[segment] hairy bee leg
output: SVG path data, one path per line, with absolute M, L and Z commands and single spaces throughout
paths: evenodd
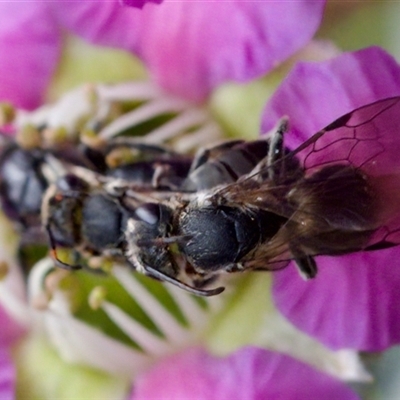
M 290 245 L 290 250 L 293 256 L 300 275 L 303 279 L 307 280 L 311 279 L 315 277 L 318 271 L 317 265 L 313 257 L 306 254 L 298 248 Z
M 288 130 L 288 126 L 289 122 L 287 117 L 283 117 L 279 121 L 275 130 L 269 140 L 270 144 L 269 151 L 267 157 L 268 176 L 271 181 L 278 183 L 280 179 L 285 173 L 285 166 L 283 162 L 277 162 L 284 157 L 284 135 Z

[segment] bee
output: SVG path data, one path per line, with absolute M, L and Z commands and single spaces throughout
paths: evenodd
M 125 258 L 137 271 L 177 285 L 196 294 L 209 296 L 219 294 L 224 288 L 206 289 L 221 273 L 255 270 L 279 270 L 293 260 L 303 278 L 310 279 L 317 275 L 316 257 L 321 255 L 336 256 L 362 251 L 380 250 L 400 244 L 400 174 L 399 167 L 400 139 L 395 135 L 400 129 L 400 97 L 392 97 L 361 107 L 339 118 L 314 135 L 293 151 L 287 151 L 283 143 L 288 123 L 283 119 L 278 130 L 270 137 L 268 154 L 248 173 L 241 176 L 234 182 L 220 184 L 212 188 L 194 193 L 179 192 L 164 199 L 149 193 L 147 204 L 143 195 L 128 189 L 122 191 L 121 199 L 126 207 L 133 205 L 134 215 L 127 220 L 124 236 L 126 241 Z
M 140 205 L 139 203 L 125 202 L 121 192 L 122 188 L 118 181 L 112 180 L 96 175 L 89 176 L 88 171 L 81 171 L 82 175 L 76 169 L 77 174 L 69 174 L 61 178 L 47 190 L 43 200 L 41 214 L 44 228 L 48 236 L 51 249 L 50 253 L 57 267 L 69 270 L 76 270 L 83 267 L 79 264 L 70 264 L 60 260 L 56 251 L 60 247 L 73 249 L 78 256 L 87 259 L 97 256 L 110 259 L 114 262 L 118 261 L 127 263 L 134 267 L 130 262 L 128 256 L 130 252 L 126 238 L 129 220 L 146 221 L 152 225 L 152 230 L 146 231 L 151 239 L 164 233 L 163 228 L 171 216 L 168 209 L 163 207 L 160 203 Z M 173 255 L 169 251 L 161 252 L 157 249 L 154 253 L 150 247 L 147 254 L 156 259 L 158 264 L 170 269 L 170 273 L 163 275 L 161 280 L 168 282 L 197 295 L 206 296 L 208 292 L 191 287 L 173 277 L 176 265 Z M 146 274 L 156 279 L 160 279 L 160 274 L 156 269 L 152 275 L 150 268 Z M 157 213 L 157 224 L 152 218 Z M 145 190 L 139 186 L 137 190 Z M 128 186 L 132 188 L 131 181 Z M 141 239 L 146 240 L 146 236 Z
M 130 254 L 135 252 L 127 243 L 128 221 L 134 221 L 137 226 L 143 223 L 151 229 L 143 229 L 136 245 L 145 246 L 145 242 L 159 236 L 165 239 L 172 215 L 171 210 L 161 203 L 175 195 L 174 187 L 180 193 L 196 192 L 199 186 L 212 187 L 219 182 L 232 182 L 244 173 L 251 171 L 268 152 L 268 142 L 264 140 L 249 142 L 236 140 L 201 150 L 191 164 L 190 171 L 187 167 L 187 157 L 177 155 L 152 145 L 145 144 L 135 145 L 148 156 L 156 154 L 156 158 L 120 166 L 103 174 L 94 173 L 82 168 L 70 168 L 70 173 L 60 178 L 47 190 L 43 199 L 41 213 L 43 225 L 49 239 L 51 254 L 57 266 L 68 269 L 79 269 L 81 265 L 70 265 L 60 260 L 57 254 L 57 248 L 69 248 L 74 250 L 77 255 L 87 259 L 98 256 L 126 262 L 136 269 L 137 264 L 132 264 Z M 199 295 L 208 294 L 199 288 L 194 288 L 174 278 L 180 269 L 176 257 L 167 249 L 163 250 L 150 246 L 144 257 L 148 257 L 169 271 L 162 275 L 162 279 Z M 155 268 L 152 274 L 148 268 L 146 274 L 160 280 L 160 271 Z M 154 203 L 145 202 L 150 196 L 155 199 Z M 115 147 L 116 143 L 110 143 L 108 147 Z M 129 196 L 129 192 L 134 192 L 136 196 Z M 238 165 L 238 160 L 247 162 Z
M 67 171 L 48 187 L 43 196 L 41 203 L 41 217 L 43 226 L 48 235 L 52 249 L 61 246 L 82 249 L 96 255 L 118 255 L 120 246 L 122 242 L 127 218 L 134 211 L 124 206 L 123 201 L 119 197 L 119 182 L 126 182 L 131 187 L 137 187 L 139 191 L 154 191 L 161 186 L 168 194 L 169 187 L 175 187 L 176 181 L 180 179 L 180 175 L 187 175 L 189 165 L 186 157 L 178 159 L 160 158 L 143 161 L 133 162 L 108 169 L 105 174 L 75 165 L 70 165 Z M 167 151 L 160 147 L 156 148 L 152 145 L 140 144 L 141 151 L 153 150 L 157 153 Z M 58 259 L 58 266 L 68 267 L 68 265 L 60 263 Z
M 28 149 L 21 146 L 15 141 L 11 141 L 4 146 L 0 158 L 0 198 L 4 212 L 10 220 L 14 221 L 24 229 L 40 224 L 40 212 L 42 199 L 47 188 L 59 178 L 67 174 L 71 167 L 78 166 L 111 177 L 123 179 L 149 187 L 166 189 L 179 187 L 188 174 L 192 159 L 191 157 L 180 155 L 165 147 L 152 145 L 134 141 L 114 139 L 109 141 L 102 149 L 91 148 L 82 144 L 64 143 L 58 147 L 50 148 L 36 146 Z M 111 166 L 107 164 L 107 159 L 113 151 L 121 150 L 131 151 L 135 157 Z

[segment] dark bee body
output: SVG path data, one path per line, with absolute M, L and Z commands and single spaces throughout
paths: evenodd
M 38 260 L 34 255 L 41 246 L 50 242 L 51 252 L 57 265 L 69 268 L 57 258 L 56 247 L 74 248 L 78 254 L 90 257 L 94 255 L 109 256 L 123 260 L 122 249 L 128 211 L 121 207 L 117 201 L 99 190 L 93 191 L 85 176 L 89 177 L 89 182 L 93 174 L 103 174 L 113 179 L 124 179 L 145 188 L 161 188 L 168 190 L 179 186 L 187 175 L 192 160 L 188 157 L 177 155 L 164 147 L 117 140 L 110 140 L 104 148 L 91 148 L 83 144 L 63 143 L 53 148 L 34 147 L 28 150 L 21 147 L 15 142 L 10 142 L 4 146 L 0 159 L 0 198 L 3 210 L 8 218 L 14 223 L 20 234 L 19 251 L 21 264 L 28 270 L 33 264 L 25 259 Z M 111 166 L 107 165 L 107 157 L 112 150 L 129 146 L 135 151 L 139 162 L 134 159 L 127 163 Z M 75 178 L 75 182 L 68 182 L 69 178 L 75 174 L 77 167 L 83 179 Z M 42 221 L 51 217 L 51 222 L 46 229 L 42 229 Z M 49 189 L 58 195 L 52 198 L 49 194 Z M 33 255 L 25 257 L 26 252 Z
M 23 226 L 34 224 L 33 219 L 37 219 L 40 209 L 42 196 L 47 186 L 46 179 L 41 171 L 41 165 L 44 161 L 41 152 L 27 152 L 15 146 L 10 146 L 3 152 L 0 164 L 0 172 L 1 178 L 0 190 L 3 210 L 9 219 L 19 221 Z
M 269 142 L 265 140 L 258 140 L 250 142 L 246 142 L 241 140 L 235 140 L 226 142 L 210 148 L 201 149 L 197 154 L 191 166 L 188 176 L 183 182 L 180 188 L 183 191 L 190 191 L 195 192 L 213 188 L 221 184 L 228 184 L 236 181 L 239 177 L 249 173 L 263 159 L 267 156 L 269 148 Z
M 315 135 L 294 151 L 288 153 L 283 146 L 283 134 L 271 139 L 269 154 L 253 171 L 233 183 L 220 185 L 213 189 L 190 195 L 179 194 L 161 203 L 168 209 L 172 219 L 164 225 L 171 227 L 152 239 L 153 253 L 159 248 L 166 253 L 172 241 L 179 249 L 171 252 L 182 267 L 176 273 L 142 254 L 148 250 L 136 240 L 148 231 L 144 223 L 130 235 L 128 222 L 128 247 L 135 249 L 129 260 L 137 270 L 144 272 L 158 270 L 160 278 L 166 277 L 189 281 L 192 289 L 199 288 L 212 277 L 224 272 L 260 269 L 269 270 L 280 269 L 294 259 L 304 278 L 313 278 L 318 271 L 314 257 L 320 255 L 341 255 L 359 251 L 382 249 L 400 244 L 400 197 L 398 190 L 400 183 L 400 171 L 398 157 L 400 149 L 400 138 L 395 137 L 400 128 L 400 98 L 390 98 L 358 109 L 342 117 Z M 202 294 L 210 295 L 221 292 L 219 288 L 211 291 L 203 290 Z M 147 239 L 146 248 L 151 243 Z
M 142 187 L 165 190 L 176 189 L 181 186 L 188 175 L 192 162 L 192 157 L 179 154 L 166 147 L 155 145 L 133 140 L 129 138 L 116 138 L 106 143 L 101 147 L 97 149 L 82 145 L 81 149 L 96 167 L 95 171 L 107 177 L 125 180 Z M 114 160 L 114 153 L 122 153 L 126 158 Z
M 115 178 L 122 179 L 148 187 L 167 189 L 179 187 L 187 176 L 192 160 L 188 157 L 180 156 L 162 147 L 137 143 L 129 145 L 140 154 L 139 161 L 134 160 L 123 164 L 110 167 L 106 161 L 109 152 L 116 148 L 126 146 L 124 142 L 113 143 L 112 141 L 103 149 L 93 149 L 82 144 L 76 147 L 70 143 L 66 143 L 58 148 L 45 148 L 35 147 L 28 150 L 21 147 L 12 141 L 4 147 L 0 159 L 0 198 L 3 210 L 7 217 L 26 228 L 40 225 L 40 212 L 43 195 L 49 186 L 75 166 L 84 167 L 91 171 Z
M 95 168 L 85 156 L 69 146 L 63 148 L 50 150 L 51 149 L 34 148 L 27 150 L 19 147 L 16 143 L 12 142 L 5 147 L 0 158 L 0 194 L 3 210 L 8 218 L 20 224 L 25 228 L 40 225 L 40 213 L 42 198 L 52 179 L 55 179 L 60 170 L 55 171 L 53 167 L 65 169 L 67 165 L 75 165 L 93 169 Z M 51 166 L 53 159 L 57 164 L 57 166 Z
M 120 205 L 118 200 L 108 195 L 104 192 L 91 187 L 86 181 L 74 175 L 68 175 L 58 180 L 56 184 L 48 189 L 43 204 L 42 217 L 54 251 L 58 247 L 69 247 L 91 255 L 122 255 L 123 238 L 129 216 L 129 210 Z M 68 267 L 62 264 L 60 266 Z
M 154 237 L 167 237 L 170 232 L 169 222 L 172 216 L 170 210 L 159 203 L 133 204 L 124 201 L 124 196 L 119 193 L 100 184 L 96 187 L 92 186 L 83 179 L 73 175 L 69 175 L 62 178 L 54 185 L 47 190 L 43 203 L 42 210 L 43 225 L 48 235 L 50 243 L 52 256 L 57 266 L 66 269 L 80 269 L 82 265 L 72 265 L 59 260 L 57 253 L 57 247 L 66 247 L 75 250 L 77 255 L 82 255 L 86 258 L 93 256 L 109 257 L 114 261 L 126 262 L 136 268 L 137 264 L 133 262 L 136 255 L 136 249 L 140 250 L 147 246 L 147 242 L 154 244 Z M 157 279 L 164 280 L 199 295 L 207 295 L 209 291 L 193 288 L 173 278 L 179 273 L 179 267 L 166 244 L 160 243 L 160 246 L 147 247 L 147 251 L 141 253 L 143 262 L 148 260 L 162 266 L 168 272 L 165 276 L 156 269 L 137 270 Z M 130 243 L 127 236 L 135 234 L 134 229 L 140 234 L 135 238 L 135 244 Z M 220 293 L 219 288 L 214 294 Z
M 253 249 L 275 236 L 286 219 L 262 210 L 258 212 L 242 212 L 239 208 L 222 206 L 202 207 L 191 209 L 187 209 L 180 214 L 178 224 L 178 235 L 191 238 L 179 248 L 191 264 L 196 265 L 197 269 L 205 273 L 212 271 L 216 271 L 229 265 L 233 266 L 238 263 Z
M 241 190 L 256 193 L 262 197 L 262 204 L 256 200 L 253 204 L 243 194 L 232 191 L 225 193 L 216 193 L 207 197 L 200 203 L 195 201 L 189 203 L 180 214 L 176 224 L 177 230 L 176 235 L 191 238 L 180 246 L 180 251 L 198 271 L 205 274 L 211 272 L 265 268 L 265 261 L 272 262 L 270 269 L 281 267 L 278 261 L 294 258 L 302 272 L 308 279 L 316 274 L 316 267 L 313 262 L 312 256 L 320 254 L 329 255 L 338 255 L 356 251 L 365 247 L 372 232 L 377 227 L 375 197 L 364 176 L 352 167 L 336 165 L 323 168 L 312 176 L 302 178 L 290 185 L 286 185 L 284 191 L 263 193 L 265 189 L 264 183 L 249 182 L 248 186 L 240 185 Z
M 111 168 L 106 171 L 105 175 L 109 177 L 125 180 L 146 187 L 152 187 L 156 189 L 166 190 L 180 187 L 188 174 L 192 159 L 186 157 L 182 157 L 178 159 L 174 158 L 166 159 L 160 158 L 150 161 L 140 161 L 126 164 L 115 168 Z
M 114 167 L 109 167 L 105 161 L 110 151 L 121 146 L 125 151 L 128 142 L 110 142 L 105 149 L 98 150 L 91 152 L 91 160 L 98 159 L 103 160 L 106 167 L 102 169 L 102 174 L 90 170 L 71 168 L 69 173 L 61 177 L 46 190 L 42 203 L 41 216 L 43 225 L 48 235 L 54 259 L 57 265 L 63 268 L 80 268 L 80 266 L 71 266 L 59 260 L 56 251 L 57 247 L 65 247 L 73 249 L 87 257 L 94 256 L 105 256 L 124 261 L 125 245 L 125 234 L 128 218 L 135 218 L 135 209 L 139 204 L 125 206 L 123 198 L 113 192 L 109 192 L 103 187 L 103 183 L 124 182 L 134 186 L 140 190 L 151 191 L 158 189 L 163 189 L 167 191 L 179 185 L 187 175 L 191 161 L 188 157 L 178 155 L 160 146 L 149 145 L 136 142 L 128 143 L 130 148 L 141 156 L 136 160 L 119 164 Z

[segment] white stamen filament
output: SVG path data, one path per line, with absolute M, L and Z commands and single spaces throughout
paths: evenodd
M 115 101 L 148 100 L 160 97 L 162 96 L 161 90 L 155 85 L 150 82 L 146 81 L 138 81 L 136 82 L 131 82 L 119 83 L 111 85 L 98 85 L 96 89 L 99 99 L 104 101 L 111 102 Z
M 117 373 L 129 376 L 141 371 L 147 366 L 151 364 L 151 358 L 145 354 L 116 340 L 112 340 L 109 336 L 70 315 L 66 307 L 62 305 L 62 295 L 59 291 L 52 301 L 50 309 L 44 313 L 46 329 L 53 343 L 57 348 L 64 359 L 70 362 L 82 362 L 112 373 Z
M 205 123 L 210 119 L 209 115 L 202 110 L 196 109 L 188 109 L 183 112 L 168 122 L 167 122 L 160 127 L 147 134 L 145 138 L 147 143 L 161 143 L 168 140 L 173 138 L 191 128 L 194 128 L 198 125 Z
M 18 321 L 18 323 L 25 327 L 29 326 L 31 322 L 30 314 L 26 299 L 26 292 L 24 278 L 22 271 L 18 266 L 15 255 L 17 252 L 17 238 L 14 230 L 9 222 L 4 215 L 0 213 L 0 222 L 1 226 L 0 235 L 0 247 L 1 263 L 6 264 L 6 270 L 0 281 L 0 303 L 10 315 L 10 316 Z
M 68 292 L 57 287 L 46 288 L 45 282 L 53 273 L 57 274 L 59 270 L 54 270 L 53 260 L 48 257 L 36 263 L 29 278 L 29 288 L 31 304 L 47 293 L 48 299 L 47 306 L 37 310 L 36 314 L 40 317 L 47 332 L 52 342 L 57 348 L 64 359 L 71 362 L 82 362 L 112 373 L 133 374 L 141 371 L 157 359 L 175 352 L 180 348 L 191 345 L 197 342 L 209 323 L 211 315 L 217 311 L 223 303 L 223 298 L 207 299 L 207 307 L 200 305 L 192 295 L 169 285 L 165 286 L 187 324 L 179 323 L 176 316 L 165 308 L 157 297 L 149 292 L 145 286 L 135 278 L 134 273 L 125 266 L 115 265 L 112 271 L 117 280 L 147 315 L 162 334 L 162 336 L 155 333 L 135 319 L 135 315 L 129 315 L 125 310 L 105 299 L 100 304 L 101 308 L 115 325 L 136 344 L 141 348 L 138 350 L 109 336 L 74 316 L 71 311 L 71 300 Z
M 199 108 L 186 101 L 174 96 L 168 96 L 151 83 L 143 81 L 141 82 L 129 82 L 111 85 L 84 85 L 67 93 L 57 102 L 52 105 L 44 106 L 33 112 L 17 111 L 16 124 L 17 130 L 30 125 L 38 128 L 45 127 L 49 129 L 63 129 L 66 133 L 68 138 L 75 140 L 80 132 L 90 131 L 99 129 L 98 138 L 106 141 L 119 135 L 123 132 L 137 126 L 142 123 L 153 120 L 165 114 L 171 114 L 175 116 L 144 136 L 140 136 L 130 139 L 152 144 L 164 144 L 172 139 L 174 149 L 184 152 L 192 151 L 204 143 L 221 138 L 222 132 L 206 109 Z M 133 106 L 138 103 L 132 110 L 120 115 L 124 107 L 118 106 Z
M 197 150 L 197 148 L 205 143 L 212 143 L 218 140 L 222 136 L 221 129 L 215 122 L 210 121 L 202 126 L 200 128 L 190 132 L 179 138 L 179 140 L 174 144 L 174 148 L 176 151 L 186 153 L 192 151 Z
M 210 316 L 209 310 L 202 309 L 192 296 L 190 296 L 181 289 L 169 285 L 168 290 L 169 292 L 179 307 L 182 313 L 189 324 L 193 329 L 196 329 L 204 326 L 207 320 Z M 209 305 L 213 303 L 215 299 L 208 299 L 207 301 Z
M 118 327 L 143 349 L 148 354 L 155 355 L 159 355 L 167 353 L 170 346 L 170 344 L 144 327 L 129 315 L 113 304 L 106 301 L 102 303 L 102 308 Z
M 152 359 L 148 355 L 111 338 L 97 329 L 74 317 L 70 311 L 70 304 L 63 291 L 57 290 L 52 293 L 52 297 L 48 304 L 47 309 L 39 311 L 35 314 L 41 319 L 49 337 L 64 359 L 70 362 L 85 363 L 112 373 L 117 373 L 129 376 L 141 371 L 152 363 Z M 52 259 L 48 257 L 35 264 L 28 283 L 31 303 L 43 294 L 43 285 L 45 277 L 54 267 Z
M 162 99 L 156 99 L 137 108 L 132 111 L 122 115 L 99 132 L 99 137 L 106 140 L 112 138 L 121 132 L 129 128 L 154 118 L 162 114 L 171 112 L 179 112 L 184 110 L 187 106 L 186 102 L 180 100 Z
M 181 325 L 177 321 L 137 280 L 133 277 L 132 273 L 126 267 L 114 265 L 113 274 L 119 282 L 125 289 L 138 303 L 145 312 L 150 316 L 152 320 L 164 334 L 170 343 L 180 344 L 186 342 L 187 336 L 187 330 Z
M 21 110 L 18 111 L 16 121 L 17 127 L 22 127 L 27 124 L 31 124 L 37 126 L 45 125 L 50 128 L 64 127 L 69 132 L 74 132 L 84 116 L 89 116 L 93 111 L 93 105 L 89 98 L 87 95 L 87 85 L 85 85 L 68 92 L 55 103 L 51 105 L 46 105 L 32 112 L 28 112 Z

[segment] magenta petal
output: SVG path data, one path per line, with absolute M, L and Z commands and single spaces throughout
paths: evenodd
M 362 350 L 381 350 L 400 342 L 400 325 L 398 316 L 400 312 L 400 270 L 397 265 L 400 254 L 399 247 L 389 250 L 356 254 L 344 257 L 319 257 L 317 261 L 320 271 L 316 279 L 310 282 L 303 282 L 293 267 L 275 274 L 273 291 L 277 306 L 288 319 L 300 328 L 332 348 L 352 348 Z M 288 115 L 291 123 L 291 129 L 285 140 L 291 148 L 295 148 L 314 133 L 340 116 L 361 106 L 391 96 L 400 95 L 400 68 L 394 59 L 381 49 L 374 47 L 351 53 L 346 53 L 330 61 L 318 63 L 300 63 L 289 75 L 268 104 L 263 115 L 263 131 L 270 129 L 282 115 Z M 390 165 L 382 164 L 392 174 L 397 165 L 395 160 L 391 171 Z M 389 137 L 397 146 L 398 139 Z M 394 135 L 398 133 L 387 130 Z
M 0 101 L 8 100 L 21 107 L 32 108 L 38 106 L 41 102 L 58 58 L 60 46 L 60 38 L 58 29 L 51 16 L 46 2 L 0 2 L 1 23 L 0 28 Z
M 325 1 L 272 2 L 235 0 L 226 2 L 205 2 L 165 1 L 160 6 L 144 9 L 141 25 L 139 55 L 143 58 L 158 83 L 171 92 L 196 100 L 203 100 L 215 86 L 230 80 L 245 81 L 266 73 L 306 44 L 312 37 L 320 23 Z
M 230 399 L 235 400 L 244 399 L 248 400 L 277 399 L 287 400 L 310 399 L 358 399 L 357 395 L 342 383 L 329 376 L 315 370 L 304 364 L 284 355 L 248 346 L 225 358 L 217 358 L 200 349 L 193 349 L 165 360 L 158 364 L 149 372 L 138 378 L 135 384 L 132 400 L 151 399 L 182 399 L 213 400 Z
M 244 81 L 266 73 L 303 46 L 310 40 L 320 23 L 325 1 L 265 2 L 252 2 L 238 0 L 226 2 L 213 2 L 165 1 L 157 7 L 145 7 L 141 10 L 120 7 L 117 2 L 105 2 L 99 3 L 85 2 L 67 3 L 67 7 L 60 4 L 54 9 L 62 23 L 70 29 L 89 40 L 101 44 L 123 48 L 139 55 L 145 62 L 158 83 L 171 92 L 196 100 L 201 100 L 217 85 L 230 80 Z
M 263 133 L 269 131 L 283 115 L 289 116 L 291 129 L 286 142 L 292 148 L 297 147 L 313 134 L 339 117 L 357 108 L 384 98 L 400 95 L 400 67 L 393 57 L 378 47 L 371 47 L 359 51 L 346 53 L 325 62 L 306 62 L 298 63 L 280 86 L 264 109 L 261 128 Z
M 0 400 L 11 400 L 15 399 L 15 370 L 10 357 L 7 351 L 0 345 Z
M 159 4 L 160 3 L 164 0 L 120 0 L 120 3 L 124 5 L 138 8 L 142 8 L 145 4 L 150 2 Z
M 377 252 L 361 253 L 339 257 L 320 257 L 316 259 L 319 270 L 318 276 L 314 280 L 305 282 L 299 275 L 293 266 L 276 273 L 274 277 L 273 295 L 278 308 L 293 324 L 333 349 L 346 348 L 369 351 L 377 351 L 385 349 L 391 345 L 400 343 L 400 270 L 399 265 L 400 249 L 396 248 Z
M 75 2 L 60 2 L 52 5 L 52 11 L 58 22 L 61 26 L 67 29 L 89 41 L 96 44 L 124 49 L 135 52 L 135 50 L 138 46 L 138 36 L 137 27 L 142 16 L 147 7 L 142 10 L 128 7 L 124 7 L 115 0 L 111 1 L 97 2 L 83 0 Z
M 12 344 L 16 340 L 20 338 L 24 332 L 24 329 L 15 321 L 10 317 L 1 305 L 0 306 L 0 348 L 3 346 L 8 346 Z

